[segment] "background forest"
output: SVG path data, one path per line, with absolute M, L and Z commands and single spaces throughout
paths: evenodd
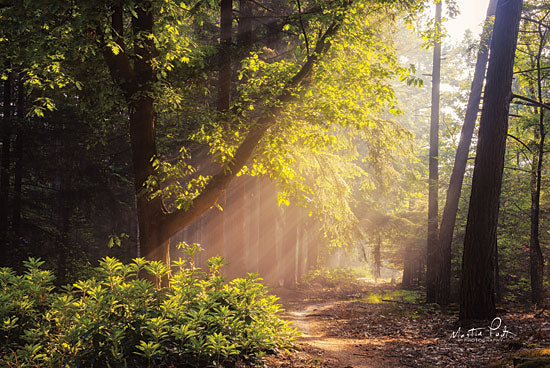
M 279 310 L 260 282 L 276 290 L 332 285 L 348 278 L 386 282 L 421 293 L 423 300 L 445 308 L 460 305 L 460 320 L 495 317 L 495 304 L 544 308 L 550 277 L 550 250 L 547 152 L 550 3 L 546 1 L 490 1 L 482 34 L 446 35 L 445 22 L 461 9 L 454 1 L 303 0 L 61 1 L 0 1 L 1 150 L 0 165 L 0 257 L 2 294 L 3 343 L 31 366 L 126 364 L 134 366 L 188 362 L 189 366 L 228 365 L 261 358 L 266 350 L 289 346 L 295 333 L 279 318 L 267 318 L 238 335 L 253 315 L 274 315 Z M 70 298 L 85 298 L 98 286 L 97 310 L 120 303 L 136 313 L 146 332 L 119 327 L 125 344 L 99 346 L 87 335 L 108 336 L 89 319 L 79 344 L 66 336 L 39 347 L 40 334 L 20 338 L 41 318 L 41 308 L 59 307 L 45 295 L 71 287 L 77 287 Z M 43 330 L 58 329 L 79 313 L 61 306 Z M 20 316 L 24 294 L 13 294 L 17 288 L 33 295 L 28 320 Z M 232 315 L 232 322 L 196 327 L 212 312 L 212 322 Z M 503 95 L 492 94 L 491 74 L 511 83 L 493 87 Z M 501 160 L 484 153 L 502 146 Z M 165 327 L 182 322 L 192 332 Z M 0 365 L 18 366 L 11 358 L 2 358 Z M 232 333 L 215 335 L 229 325 Z M 48 360 L 54 350 L 63 356 Z

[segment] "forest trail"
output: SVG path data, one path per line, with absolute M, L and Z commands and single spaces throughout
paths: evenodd
M 370 355 L 366 350 L 365 339 L 336 336 L 337 337 L 328 336 L 326 328 L 325 318 L 334 318 L 330 311 L 341 308 L 338 304 L 342 302 L 333 301 L 331 302 L 309 305 L 302 310 L 289 311 L 285 314 L 285 318 L 292 322 L 293 326 L 302 332 L 300 342 L 306 345 L 311 349 L 320 352 L 325 363 L 334 364 L 336 366 L 348 368 L 393 367 L 399 365 L 395 358 L 387 358 L 375 353 Z
M 502 339 L 488 339 L 487 335 L 480 339 L 472 339 L 452 337 L 459 330 L 456 311 L 442 313 L 434 307 L 411 300 L 411 296 L 419 296 L 419 293 L 402 291 L 390 284 L 366 284 L 360 287 L 346 290 L 325 289 L 315 290 L 305 289 L 299 290 L 275 289 L 274 294 L 280 297 L 279 301 L 285 309 L 281 316 L 303 333 L 296 343 L 297 350 L 290 353 L 280 353 L 265 360 L 268 368 L 320 368 L 414 367 L 515 367 L 514 361 L 519 362 L 526 355 L 536 351 L 538 355 L 550 356 L 550 313 L 537 314 L 533 311 L 502 311 L 501 333 L 505 324 L 510 334 Z M 485 328 L 484 333 L 488 335 L 487 321 L 463 327 L 460 331 L 470 328 Z

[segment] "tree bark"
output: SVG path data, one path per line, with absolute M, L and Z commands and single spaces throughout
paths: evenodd
M 471 142 L 478 114 L 488 58 L 489 54 L 488 50 L 492 35 L 492 19 L 495 13 L 497 0 L 490 0 L 484 25 L 484 29 L 482 33 L 471 88 L 460 138 L 451 175 L 439 232 L 439 249 L 441 253 L 439 262 L 438 283 L 436 298 L 436 302 L 443 306 L 448 305 L 450 297 L 451 273 L 451 246 L 463 181 Z
M 429 158 L 429 185 L 428 208 L 427 261 L 426 290 L 427 302 L 434 302 L 436 297 L 438 257 L 438 196 L 439 174 L 438 168 L 439 146 L 439 128 L 440 80 L 441 58 L 441 23 L 442 1 L 436 2 L 435 27 L 436 39 L 434 47 L 432 79 L 431 108 L 430 139 Z
M 491 57 L 489 62 L 475 163 L 464 245 L 460 299 L 460 320 L 489 319 L 495 317 L 494 280 L 494 255 L 504 160 L 508 123 L 509 104 L 511 99 L 511 87 L 515 52 L 522 7 L 522 0 L 499 1 L 496 12 L 493 36 L 490 49 Z

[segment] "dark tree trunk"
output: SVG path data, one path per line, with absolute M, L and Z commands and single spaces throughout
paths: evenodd
M 259 245 L 260 247 L 259 252 L 260 256 L 259 269 L 260 276 L 270 285 L 274 285 L 278 283 L 278 274 L 277 270 L 279 265 L 277 257 L 276 240 L 276 219 L 278 216 L 278 207 L 276 197 L 276 191 L 273 184 L 267 179 L 262 179 L 260 183 L 260 204 Z
M 430 137 L 429 160 L 429 186 L 428 211 L 427 261 L 426 288 L 427 302 L 434 302 L 436 297 L 438 258 L 438 196 L 439 174 L 438 168 L 439 144 L 439 111 L 440 89 L 441 49 L 441 41 L 439 37 L 441 26 L 442 0 L 436 3 L 435 25 L 437 38 L 434 46 L 432 80 L 431 109 Z
M 11 161 L 10 156 L 11 144 L 12 112 L 12 91 L 13 73 L 10 72 L 4 82 L 3 97 L 3 115 L 1 135 L 2 143 L 2 149 L 0 163 L 0 242 L 4 243 L 6 239 L 8 227 L 8 221 L 10 174 L 10 165 Z M 6 67 L 10 68 L 10 64 L 8 62 Z
M 20 75 L 18 86 L 18 94 L 16 107 L 17 121 L 17 133 L 14 150 L 14 159 L 15 163 L 14 172 L 14 190 L 12 212 L 12 230 L 16 236 L 20 235 L 21 214 L 22 204 L 22 188 L 23 166 L 23 151 L 25 124 L 24 92 L 24 88 L 22 80 Z
M 489 62 L 475 163 L 464 245 L 460 299 L 460 319 L 489 319 L 495 317 L 494 280 L 494 255 L 497 224 L 508 123 L 508 113 L 511 96 L 511 87 L 515 52 L 522 7 L 522 0 L 510 0 L 508 1 L 499 1 L 496 12 L 493 36 L 490 49 L 491 57 Z
M 449 184 L 439 232 L 439 249 L 441 253 L 439 266 L 438 279 L 439 284 L 437 288 L 436 302 L 444 306 L 449 303 L 451 284 L 451 246 L 463 181 L 471 142 L 478 114 L 488 58 L 488 49 L 492 34 L 493 17 L 495 13 L 497 0 L 490 0 L 482 34 L 468 102 L 463 125 Z
M 161 223 L 164 212 L 164 208 L 161 198 L 150 199 L 143 193 L 144 183 L 153 173 L 151 159 L 157 155 L 155 136 L 155 119 L 153 95 L 153 90 L 156 79 L 152 64 L 156 51 L 153 40 L 147 38 L 135 42 L 134 49 L 137 55 L 134 62 L 135 75 L 140 77 L 134 80 L 135 85 L 134 90 L 142 92 L 129 99 L 130 113 L 130 133 L 134 171 L 135 189 L 137 196 L 137 209 L 140 239 L 140 250 L 141 256 L 149 260 L 155 260 L 170 264 L 169 236 L 162 232 Z M 137 17 L 132 17 L 132 25 L 134 34 L 149 34 L 153 32 L 153 11 L 152 6 L 148 1 L 136 8 Z M 120 16 L 116 21 L 122 23 L 122 9 L 118 9 Z M 166 285 L 167 279 L 162 283 Z

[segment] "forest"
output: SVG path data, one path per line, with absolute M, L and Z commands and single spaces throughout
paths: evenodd
M 0 0 L 0 367 L 293 367 L 297 368 L 426 367 L 550 367 L 550 200 L 547 196 L 550 110 L 550 0 Z

